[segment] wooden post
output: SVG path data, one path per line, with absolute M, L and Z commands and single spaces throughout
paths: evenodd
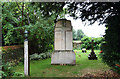
M 24 75 L 26 76 L 30 76 L 30 62 L 28 49 L 28 40 L 26 36 L 26 39 L 24 41 Z

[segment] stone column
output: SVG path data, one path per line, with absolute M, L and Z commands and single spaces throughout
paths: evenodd
M 72 34 L 72 30 L 71 21 L 63 19 L 59 20 L 58 20 L 55 25 L 54 36 L 54 52 L 52 54 L 51 60 L 51 64 L 70 64 L 75 65 L 76 63 L 76 58 L 74 57 L 76 57 L 74 52 L 73 51 L 73 45 L 72 40 L 73 42 Z

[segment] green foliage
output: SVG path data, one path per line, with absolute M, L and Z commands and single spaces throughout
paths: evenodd
M 12 64 L 8 62 L 4 62 L 4 60 L 1 66 L 2 67 L 2 71 L 0 71 L 1 76 L 0 77 L 4 79 L 4 78 L 9 77 L 24 77 L 24 74 L 19 72 L 13 72 L 12 68 L 14 68 L 10 65 Z
M 77 30 L 77 31 L 73 29 L 73 40 L 80 40 L 85 36 L 86 36 L 82 30 L 81 29 Z
M 64 17 L 64 13 L 67 11 L 61 7 L 65 6 L 64 5 L 64 3 L 41 3 L 35 2 L 29 3 L 31 2 L 26 3 L 20 2 L 10 2 L 4 3 L 3 1 L 2 8 L 3 6 L 2 11 L 3 9 L 2 14 L 3 14 L 2 19 L 3 23 L 2 21 L 3 30 L 2 28 L 3 40 L 3 45 L 21 44 L 25 43 L 24 42 L 24 31 L 26 28 L 29 32 L 29 50 L 30 54 L 37 53 L 45 52 L 49 50 L 53 50 L 54 32 L 54 22 L 57 18 L 59 15 L 60 19 L 62 17 Z M 56 8 L 57 6 L 57 10 Z
M 83 31 L 79 29 L 78 31 L 77 29 L 77 40 L 81 40 L 85 35 Z
M 2 22 L 3 30 L 2 28 L 3 40 L 3 45 L 19 44 L 23 44 L 24 40 L 24 30 L 29 28 L 30 29 L 31 29 L 32 36 L 29 38 L 34 38 L 34 37 L 38 39 L 39 37 L 44 38 L 40 36 L 43 31 L 44 35 L 45 35 L 49 36 L 49 32 L 50 30 L 53 31 L 52 29 L 46 29 L 46 27 L 49 28 L 47 27 L 53 28 L 54 24 L 53 22 L 55 21 L 58 16 L 58 15 L 61 16 L 61 15 L 58 14 L 63 14 L 64 13 L 63 10 L 64 3 L 43 3 L 35 2 L 29 3 L 31 2 L 26 3 L 22 2 L 11 2 L 13 3 L 9 2 L 3 2 L 2 5 Z M 42 32 L 40 33 L 41 32 L 35 33 L 36 30 L 40 29 L 38 30 Z M 33 37 L 33 35 L 35 35 L 36 33 L 36 36 Z M 45 20 L 50 20 L 48 21 Z M 57 10 L 56 8 L 57 6 Z M 54 15 L 54 19 L 53 17 Z M 43 28 L 44 26 L 44 30 Z M 42 40 L 41 42 L 43 42 Z M 34 28 L 33 27 L 34 25 Z M 34 33 L 33 31 L 34 30 Z
M 92 38 L 90 37 L 84 36 L 86 37 L 84 37 L 80 40 L 84 43 L 81 45 L 81 48 L 86 48 L 87 50 L 91 48 L 91 44 L 88 43 L 91 42 Z
M 97 21 L 101 24 L 107 23 L 107 19 L 116 15 L 119 15 L 120 13 L 120 8 L 117 7 L 120 7 L 120 2 L 101 2 L 103 3 L 99 2 L 68 2 L 68 13 L 75 19 L 79 18 L 83 21 L 86 21 L 88 23 L 89 21 L 91 25 L 92 24 L 96 22 Z M 109 16 L 106 16 L 107 15 Z
M 37 53 L 30 55 L 30 60 L 37 60 L 49 58 L 51 57 L 51 53 L 49 52 L 44 52 L 46 53 L 37 54 Z
M 72 33 L 73 37 L 73 40 L 76 40 L 77 38 L 76 34 L 76 30 L 73 29 Z
M 11 68 L 10 63 L 6 62 L 8 63 L 2 63 L 1 68 L 2 66 L 2 71 L 0 73 L 2 74 L 2 78 L 4 78 L 8 76 L 11 76 L 12 74 L 12 72 Z
M 19 63 L 21 60 L 22 62 L 22 60 L 24 57 L 24 52 L 23 48 L 20 48 L 12 50 L 10 49 L 1 51 L 3 52 L 2 55 L 2 60 L 4 60 L 4 62 L 8 62 L 12 64 L 10 65 L 15 65 Z
M 88 49 L 86 50 L 91 49 L 91 44 L 89 43 L 93 40 L 92 39 L 91 37 L 84 36 L 86 37 L 84 37 L 80 40 L 83 42 L 81 46 L 81 48 L 85 48 Z M 94 49 L 100 49 L 100 46 L 102 42 L 103 38 L 101 37 L 97 37 L 99 38 L 93 38 L 93 39 L 95 43 L 96 41 L 96 46 L 94 43 Z
M 52 16 L 46 20 L 45 19 L 41 17 L 41 13 L 39 11 L 37 14 L 41 19 L 38 20 L 35 25 L 33 25 L 29 26 L 28 31 L 30 32 L 29 35 L 29 46 L 30 44 L 29 48 L 30 54 L 37 53 L 45 52 L 49 50 L 52 50 L 53 49 L 54 35 L 54 21 L 52 21 L 56 18 L 53 16 Z
M 71 2 L 73 3 L 68 3 L 70 4 L 68 8 L 68 12 L 75 18 L 81 18 L 82 21 L 84 21 L 88 22 L 89 21 L 91 25 L 97 21 L 100 23 L 98 24 L 105 24 L 107 28 L 106 30 L 105 41 L 103 45 L 102 46 L 103 53 L 102 57 L 103 61 L 107 63 L 110 67 L 114 68 L 114 70 L 119 71 L 120 71 L 119 68 L 116 68 L 116 64 L 120 64 L 120 38 L 119 34 L 120 36 L 120 30 L 119 32 L 120 26 L 120 8 L 117 7 L 120 7 L 120 2 L 109 2 L 105 3 L 93 2 L 87 2 L 81 3 Z M 76 12 L 80 13 L 80 14 L 79 16 Z M 86 21 L 87 19 L 88 21 Z
M 54 15 L 57 17 L 62 11 L 63 13 L 63 8 L 65 4 L 64 2 L 59 3 L 57 2 L 33 2 L 32 1 L 31 6 L 36 6 L 37 9 L 39 7 L 43 17 L 46 17 L 46 19 L 51 16 Z M 49 6 L 49 7 L 48 8 L 48 6 Z
M 111 17 L 113 18 L 109 19 L 107 25 L 106 23 L 106 27 L 109 29 L 106 29 L 105 41 L 106 41 L 103 45 L 102 43 L 102 48 L 103 52 L 102 56 L 101 56 L 104 62 L 106 63 L 116 71 L 120 73 L 120 67 L 116 66 L 116 64 L 120 64 L 120 52 L 119 54 L 120 50 L 120 39 L 119 34 L 120 36 L 120 30 L 119 32 L 120 27 L 118 27 L 120 24 L 119 22 L 120 18 L 118 16 L 114 16 L 116 17 Z
M 13 76 L 11 77 L 24 77 L 24 74 L 20 72 L 14 72 Z
M 2 6 L 3 6 L 2 9 L 2 24 L 3 30 L 2 28 L 3 40 L 4 41 L 3 45 L 9 45 L 14 43 L 15 44 L 21 44 L 23 41 L 23 39 L 21 35 L 19 30 L 15 30 L 15 28 L 20 27 L 21 27 L 21 23 L 20 25 L 21 21 L 20 17 L 19 19 L 20 13 L 21 12 L 17 13 L 16 13 L 18 10 L 16 4 L 8 2 L 7 3 L 3 3 Z
M 96 44 L 94 46 L 95 49 L 100 49 L 100 47 L 103 42 L 104 38 L 103 37 L 99 37 L 97 38 L 93 38 L 93 39 Z

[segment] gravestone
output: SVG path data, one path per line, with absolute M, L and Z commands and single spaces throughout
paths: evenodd
M 94 51 L 94 46 L 93 48 L 94 41 L 93 39 L 91 43 L 90 41 L 91 45 L 91 52 L 88 57 L 89 60 L 97 60 L 97 57 Z
M 62 20 L 58 20 L 55 25 L 54 36 L 54 52 L 52 54 L 51 60 L 51 64 L 68 64 L 75 65 L 76 63 L 76 58 L 74 57 L 76 57 L 74 52 L 73 51 L 73 47 L 72 40 L 73 42 L 72 34 L 72 30 L 71 21 L 64 19 L 60 19 Z
M 82 48 L 82 53 L 86 53 L 86 49 L 84 48 Z

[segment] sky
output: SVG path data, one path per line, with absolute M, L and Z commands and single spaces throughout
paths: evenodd
M 71 22 L 74 30 L 75 29 L 76 30 L 81 29 L 84 33 L 86 35 L 90 37 L 96 37 L 94 38 L 98 37 L 102 37 L 102 35 L 105 35 L 105 28 L 106 30 L 105 25 L 98 25 L 98 23 L 97 22 L 92 25 L 87 25 L 89 24 L 83 25 L 86 24 L 82 22 L 81 19 L 73 20 L 72 17 L 68 17 L 67 15 L 65 16 L 67 20 L 71 20 Z

